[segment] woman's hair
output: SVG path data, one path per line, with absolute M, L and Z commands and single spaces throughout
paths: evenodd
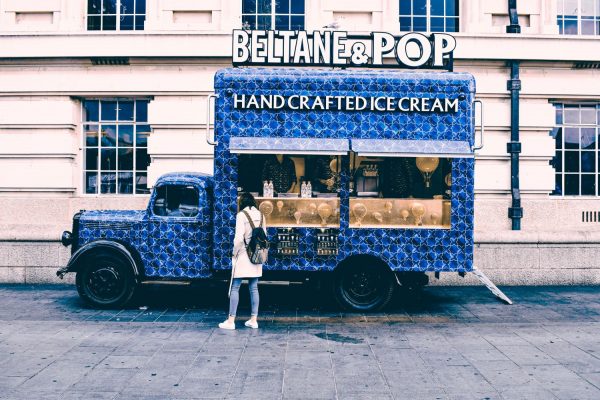
M 254 198 L 251 193 L 245 192 L 241 194 L 239 202 L 240 206 L 240 210 L 241 210 L 247 207 L 253 207 L 257 208 L 257 206 L 256 202 Z

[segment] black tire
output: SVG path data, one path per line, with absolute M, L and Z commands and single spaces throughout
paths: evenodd
M 115 308 L 122 307 L 130 301 L 134 294 L 136 287 L 135 277 L 132 269 L 128 262 L 124 260 L 121 256 L 108 252 L 96 252 L 86 257 L 83 261 L 84 265 L 76 274 L 76 284 L 79 295 L 83 300 L 96 307 L 101 308 Z
M 348 310 L 363 312 L 367 312 L 379 310 L 386 306 L 392 298 L 396 284 L 395 278 L 387 266 L 380 260 L 370 257 L 357 257 L 346 261 L 335 270 L 333 282 L 333 289 L 335 298 L 339 305 Z

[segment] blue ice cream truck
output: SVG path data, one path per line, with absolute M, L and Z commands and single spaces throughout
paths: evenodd
M 214 146 L 214 175 L 174 172 L 158 178 L 145 211 L 81 211 L 74 216 L 72 232 L 63 232 L 62 243 L 72 248 L 71 260 L 56 274 L 75 272 L 79 296 L 97 306 L 121 306 L 130 300 L 137 286 L 144 281 L 228 279 L 232 269 L 232 246 L 239 195 L 242 191 L 253 193 L 266 220 L 271 244 L 269 259 L 263 268 L 265 280 L 308 281 L 327 283 L 339 303 L 348 309 L 368 311 L 386 306 L 398 284 L 418 288 L 428 283 L 428 272 L 450 272 L 462 274 L 473 271 L 473 238 L 475 111 L 475 79 L 468 73 L 383 70 L 349 70 L 286 68 L 226 68 L 215 73 L 215 107 L 214 138 L 207 133 L 207 141 Z

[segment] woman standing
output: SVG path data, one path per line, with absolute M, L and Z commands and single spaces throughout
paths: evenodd
M 243 279 L 248 279 L 251 305 L 251 319 L 245 322 L 245 326 L 255 329 L 258 328 L 257 320 L 259 301 L 258 280 L 262 275 L 262 264 L 253 264 L 249 258 L 246 249 L 246 245 L 250 240 L 252 232 L 252 226 L 249 219 L 251 219 L 255 227 L 262 226 L 266 234 L 266 226 L 264 218 L 262 214 L 258 209 L 254 197 L 248 193 L 243 193 L 240 198 L 240 211 L 237 215 L 233 250 L 232 271 L 232 281 L 230 291 L 230 295 L 229 316 L 227 320 L 219 324 L 219 328 L 224 329 L 231 330 L 235 329 L 235 320 L 239 299 L 239 289 Z

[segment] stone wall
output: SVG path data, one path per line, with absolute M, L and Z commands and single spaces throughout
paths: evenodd
M 498 285 L 591 285 L 600 284 L 600 273 L 596 260 L 600 259 L 600 236 L 595 243 L 535 243 L 476 243 L 473 263 Z M 61 283 L 74 281 L 74 274 L 68 274 L 62 282 L 55 274 L 56 270 L 67 264 L 70 254 L 70 248 L 66 248 L 56 241 L 0 241 L 0 283 Z M 454 273 L 442 273 L 438 281 L 430 274 L 430 285 L 466 285 L 479 284 L 478 280 L 471 274 L 463 278 Z

